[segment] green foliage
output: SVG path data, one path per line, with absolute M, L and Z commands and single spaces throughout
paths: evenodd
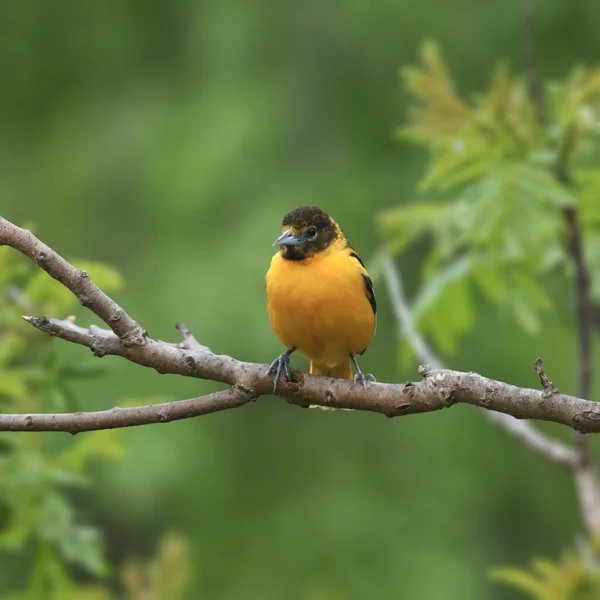
M 126 567 L 123 574 L 124 586 L 128 594 L 129 600 L 185 600 L 190 578 L 191 566 L 188 556 L 188 551 L 184 540 L 178 536 L 170 535 L 163 540 L 158 549 L 156 557 L 151 561 L 145 564 L 135 561 L 130 562 Z
M 24 591 L 11 598 L 35 598 L 99 600 L 114 598 L 102 585 L 82 586 L 72 577 L 74 567 L 99 580 L 109 574 L 100 533 L 95 527 L 81 522 L 69 496 L 69 491 L 88 485 L 86 470 L 92 460 L 118 460 L 124 455 L 119 433 L 114 431 L 81 434 L 63 446 L 53 437 L 37 433 L 0 434 L 0 553 L 27 556 L 33 560 L 28 580 L 21 582 Z M 67 315 L 76 307 L 76 300 L 70 292 L 8 247 L 0 247 L 0 411 L 7 413 L 60 411 L 73 404 L 68 385 L 76 378 L 97 376 L 99 368 L 88 362 L 65 364 L 57 359 L 52 338 L 36 332 L 21 319 L 21 313 Z M 122 287 L 121 275 L 102 263 L 76 263 L 79 268 L 85 268 L 92 278 L 108 292 Z M 174 569 L 171 583 L 165 583 L 160 566 L 155 587 L 170 585 L 174 595 L 156 594 L 147 598 L 176 598 L 177 585 L 183 586 L 182 566 Z M 180 555 L 186 554 L 180 544 L 173 542 Z
M 73 440 L 63 449 L 52 440 L 39 434 L 5 434 L 0 437 L 3 450 L 0 454 L 0 501 L 3 507 L 3 522 L 0 531 L 0 551 L 7 553 L 31 553 L 36 557 L 29 584 L 29 594 L 48 592 L 60 597 L 76 587 L 69 573 L 71 566 L 77 566 L 95 577 L 108 574 L 99 533 L 94 527 L 81 523 L 69 499 L 69 489 L 87 485 L 85 469 L 90 459 L 120 457 L 121 446 L 115 435 L 83 435 Z M 86 368 L 60 363 L 55 357 L 53 339 L 34 332 L 21 318 L 22 313 L 67 315 L 76 305 L 76 299 L 66 289 L 6 246 L 0 249 L 0 375 L 2 386 L 0 393 L 0 411 L 8 413 L 39 412 L 61 410 L 70 403 L 69 383 L 73 378 L 88 375 Z M 103 265 L 85 264 L 91 276 L 108 289 L 115 289 L 121 284 L 120 277 L 115 271 Z
M 457 95 L 448 69 L 435 45 L 427 42 L 422 49 L 422 66 L 403 70 L 403 81 L 413 101 L 408 124 L 397 132 L 399 137 L 427 147 L 431 161 L 419 189 L 431 198 L 382 213 L 378 222 L 391 252 L 400 254 L 421 237 L 432 243 L 423 267 L 424 283 L 414 303 L 414 316 L 420 328 L 446 355 L 456 351 L 459 339 L 474 325 L 473 305 L 477 293 L 514 319 L 523 330 L 533 335 L 540 331 L 542 315 L 555 307 L 551 295 L 545 291 L 543 282 L 556 273 L 569 272 L 571 268 L 565 246 L 566 235 L 564 211 L 567 207 L 577 207 L 584 228 L 585 250 L 592 274 L 600 269 L 600 168 L 590 159 L 600 152 L 600 69 L 576 70 L 565 82 L 548 85 L 548 123 L 540 123 L 524 79 L 512 76 L 504 64 L 495 69 L 488 90 L 469 101 Z M 569 171 L 573 184 L 565 187 L 554 174 L 558 164 Z M 593 278 L 592 287 L 595 299 L 600 299 L 600 278 Z
M 526 596 L 534 600 L 595 600 L 600 597 L 600 567 L 594 563 L 595 557 L 591 556 L 586 559 L 581 555 L 570 552 L 565 552 L 561 559 L 555 562 L 542 558 L 533 559 L 529 571 L 513 567 L 498 568 L 493 570 L 491 574 L 492 578 L 522 592 Z

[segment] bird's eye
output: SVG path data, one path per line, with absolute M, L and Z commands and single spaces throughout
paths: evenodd
M 316 227 L 312 226 L 306 230 L 306 233 L 307 237 L 312 239 L 316 238 L 317 234 L 317 230 Z

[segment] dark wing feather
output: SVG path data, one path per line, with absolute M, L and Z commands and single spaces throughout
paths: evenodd
M 365 287 L 365 292 L 372 309 L 376 318 L 376 310 L 377 310 L 374 290 L 373 283 L 365 268 L 364 264 L 360 258 L 357 253 L 352 250 L 351 249 L 350 256 L 359 262 L 363 269 L 362 275 Z M 366 347 L 365 349 L 358 353 L 361 355 L 366 351 Z
M 365 285 L 365 289 L 367 297 L 372 308 L 374 314 L 376 315 L 377 310 L 376 303 L 375 295 L 373 285 L 373 283 L 366 271 L 362 274 Z M 363 262 L 355 251 L 350 252 L 350 256 L 358 261 L 364 269 L 365 267 Z
M 365 273 L 363 276 L 364 282 L 365 284 L 367 297 L 372 308 L 374 314 L 376 315 L 377 310 L 376 301 L 373 285 L 372 281 L 369 275 Z

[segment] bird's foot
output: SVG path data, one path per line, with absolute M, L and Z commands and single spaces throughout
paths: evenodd
M 366 390 L 368 381 L 376 382 L 377 381 L 374 375 L 369 373 L 356 372 L 353 379 L 354 383 L 361 383 Z
M 376 382 L 376 378 L 370 373 L 363 373 L 360 368 L 354 354 L 349 354 L 355 370 L 355 374 L 353 380 L 355 384 L 361 382 L 366 391 L 367 385 L 367 381 L 371 381 Z
M 293 348 L 283 353 L 271 363 L 266 373 L 268 375 L 274 375 L 273 384 L 273 393 L 275 393 L 278 384 L 281 377 L 281 373 L 283 372 L 287 381 L 293 381 L 290 368 L 289 359 L 290 355 L 296 349 Z

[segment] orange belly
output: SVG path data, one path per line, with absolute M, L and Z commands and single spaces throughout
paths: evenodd
M 365 350 L 374 332 L 375 316 L 366 294 L 364 280 L 358 263 L 342 251 L 334 254 L 297 261 L 286 260 L 278 253 L 273 257 L 267 277 L 267 308 L 272 328 L 279 339 L 287 348 L 295 347 L 315 364 L 331 367 L 346 364 L 350 353 L 359 353 Z

